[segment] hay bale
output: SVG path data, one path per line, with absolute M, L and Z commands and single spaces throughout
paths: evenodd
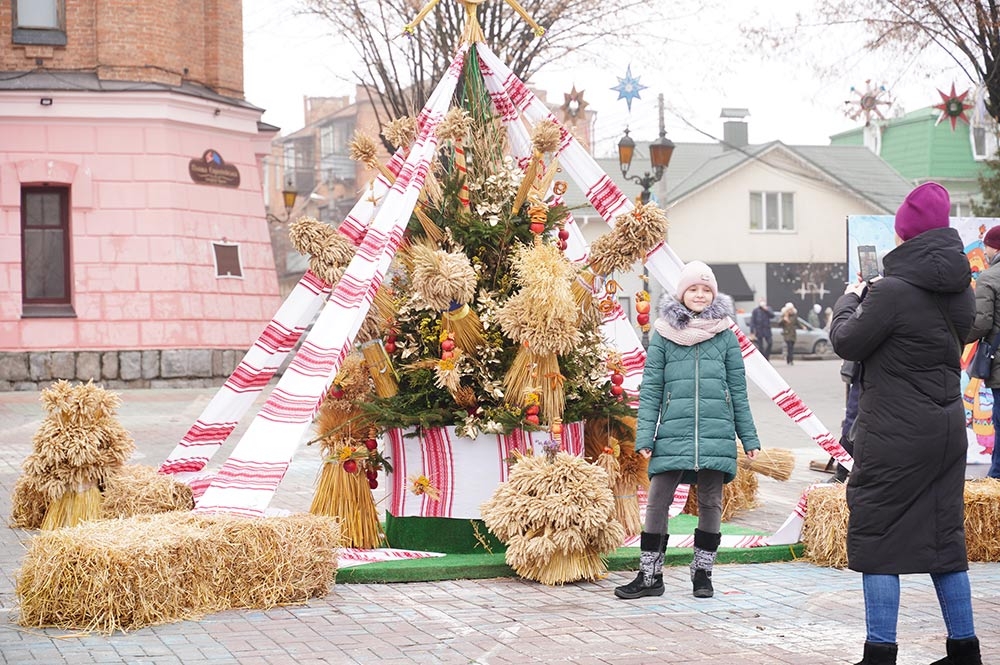
M 964 491 L 965 511 L 965 528 L 968 557 L 969 561 L 1000 562 L 1000 480 L 988 478 L 966 482 Z
M 804 546 L 804 559 L 818 565 L 839 568 L 847 567 L 847 533 L 849 512 L 846 500 L 846 486 L 838 483 L 815 487 L 808 491 L 806 510 L 802 531 L 801 540 Z
M 111 471 L 104 485 L 104 500 L 102 514 L 106 519 L 124 518 L 140 515 L 163 513 L 178 510 L 190 510 L 195 506 L 191 488 L 186 484 L 179 482 L 172 476 L 158 473 L 154 467 L 142 465 L 127 465 Z
M 722 509 L 722 522 L 728 521 L 740 511 L 752 509 L 758 505 L 757 499 L 758 481 L 756 474 L 750 470 L 739 468 L 733 481 L 723 486 Z M 697 485 L 691 485 L 689 495 L 682 513 L 698 516 L 697 496 Z
M 238 607 L 268 608 L 281 603 L 300 602 L 328 591 L 336 576 L 336 555 L 340 537 L 338 523 L 331 518 L 308 515 L 254 519 L 241 517 L 172 512 L 117 520 L 102 520 L 42 533 L 32 539 L 15 583 L 20 606 L 19 625 L 30 627 L 52 626 L 109 633 L 201 616 L 208 613 Z

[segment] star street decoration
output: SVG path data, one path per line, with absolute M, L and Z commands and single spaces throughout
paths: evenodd
M 873 114 L 884 121 L 885 117 L 878 107 L 882 105 L 889 106 L 893 103 L 888 99 L 883 99 L 883 96 L 887 96 L 888 92 L 884 85 L 874 88 L 870 79 L 865 81 L 866 89 L 863 93 L 852 86 L 850 90 L 859 97 L 855 100 L 846 100 L 845 104 L 852 106 L 844 112 L 851 120 L 857 120 L 863 116 L 865 120 L 865 126 L 869 126 Z
M 567 124 L 576 124 L 579 119 L 584 116 L 585 108 L 590 104 L 584 98 L 584 91 L 577 91 L 574 84 L 570 93 L 564 93 L 564 103 L 561 107 L 563 115 L 563 122 Z
M 950 121 L 952 131 L 955 130 L 957 121 L 961 119 L 968 125 L 970 121 L 965 111 L 973 109 L 973 103 L 965 101 L 970 91 L 968 89 L 960 95 L 957 95 L 954 83 L 952 83 L 950 94 L 937 90 L 942 99 L 941 103 L 932 107 L 941 111 L 935 123 L 936 127 L 942 120 L 946 118 Z
M 639 83 L 639 77 L 632 77 L 630 64 L 624 78 L 618 78 L 619 84 L 610 89 L 619 92 L 618 100 L 625 99 L 630 112 L 631 110 L 631 104 L 633 99 L 640 99 L 640 91 L 648 87 Z

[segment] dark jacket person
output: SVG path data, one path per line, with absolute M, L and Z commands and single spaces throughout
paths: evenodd
M 975 314 L 970 267 L 957 231 L 948 227 L 950 202 L 946 189 L 935 183 L 926 183 L 912 191 L 896 214 L 897 247 L 884 257 L 884 276 L 868 286 L 851 284 L 836 304 L 830 335 L 837 356 L 862 363 L 861 390 L 854 443 L 854 466 L 846 489 L 850 513 L 848 533 L 849 568 L 863 573 L 868 633 L 863 663 L 895 663 L 900 573 L 930 573 L 940 596 L 947 594 L 942 610 L 948 630 L 948 663 L 981 663 L 973 626 L 964 529 L 964 483 L 967 442 L 960 384 L 960 354 Z M 968 653 L 968 660 L 952 655 Z

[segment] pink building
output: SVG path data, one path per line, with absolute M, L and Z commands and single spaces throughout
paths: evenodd
M 260 172 L 277 128 L 259 122 L 263 111 L 243 100 L 241 0 L 135 2 L 131 0 L 14 0 L 0 4 L 0 227 L 0 390 L 32 389 L 59 378 L 102 381 L 107 386 L 205 385 L 226 377 L 279 306 L 279 291 L 264 209 Z

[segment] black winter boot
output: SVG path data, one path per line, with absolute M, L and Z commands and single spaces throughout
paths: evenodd
M 616 587 L 614 592 L 617 597 L 625 599 L 634 599 L 646 596 L 662 596 L 664 592 L 662 569 L 665 547 L 668 535 L 643 532 L 640 535 L 640 559 L 639 566 L 640 570 L 635 580 L 626 585 Z
M 855 665 L 896 665 L 898 645 L 894 643 L 875 643 L 866 641 L 864 647 L 864 653 L 863 660 Z
M 969 638 L 956 640 L 948 638 L 946 642 L 946 649 L 947 657 L 934 662 L 932 665 L 982 665 L 980 646 L 978 638 L 973 637 Z
M 697 598 L 710 598 L 715 594 L 711 579 L 718 548 L 721 541 L 721 533 L 711 533 L 695 529 L 694 536 L 694 556 L 690 567 L 693 586 L 693 595 Z

